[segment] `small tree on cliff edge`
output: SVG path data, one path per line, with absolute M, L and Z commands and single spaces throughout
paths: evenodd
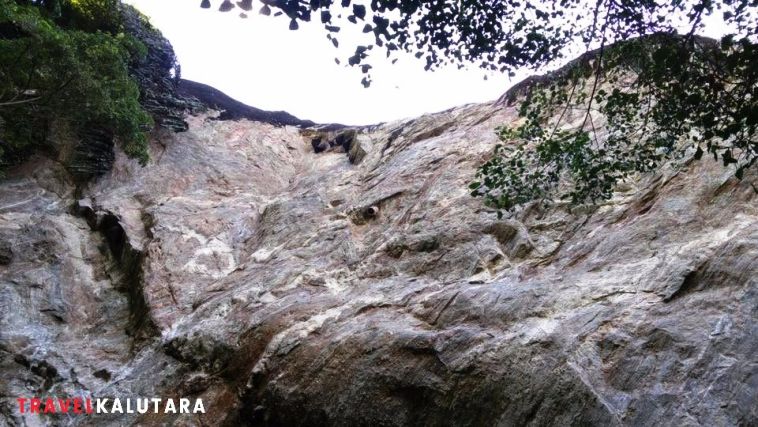
M 541 1 L 519 0 L 458 0 L 454 1 L 380 0 L 361 2 L 322 0 L 260 0 L 259 13 L 287 16 L 290 29 L 297 30 L 299 21 L 319 20 L 332 43 L 337 47 L 341 26 L 358 24 L 369 39 L 357 47 L 347 63 L 361 68 L 364 86 L 370 85 L 370 54 L 380 50 L 390 57 L 402 50 L 426 61 L 426 69 L 452 64 L 513 73 L 518 68 L 542 69 L 581 49 L 594 52 L 564 71 L 532 84 L 519 111 L 524 119 L 518 127 L 500 127 L 497 131 L 502 141 L 491 159 L 477 171 L 477 180 L 471 184 L 472 193 L 498 208 L 508 210 L 534 200 L 550 201 L 558 197 L 579 203 L 610 197 L 615 184 L 629 175 L 657 168 L 663 160 L 691 153 L 696 159 L 707 153 L 733 169 L 740 180 L 758 158 L 756 127 L 758 123 L 756 42 L 758 38 L 758 0 L 561 0 Z M 706 17 L 719 14 L 730 33 L 717 42 L 699 37 Z M 241 8 L 244 13 L 253 10 L 253 0 L 215 2 L 221 12 Z M 212 8 L 211 0 L 202 0 L 201 7 Z M 603 120 L 602 134 L 596 131 Z

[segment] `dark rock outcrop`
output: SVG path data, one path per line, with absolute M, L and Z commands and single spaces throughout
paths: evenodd
M 140 103 L 154 118 L 157 125 L 177 132 L 186 131 L 188 126 L 183 116 L 189 112 L 195 112 L 202 108 L 193 97 L 183 96 L 178 90 L 181 78 L 181 70 L 170 42 L 155 28 L 133 7 L 129 5 L 121 5 L 124 29 L 128 33 L 144 44 L 147 50 L 145 57 L 130 64 L 130 73 L 137 82 L 140 88 Z
M 284 111 L 266 111 L 247 105 L 232 98 L 220 91 L 210 86 L 200 83 L 184 79 L 180 82 L 178 90 L 181 95 L 187 97 L 192 97 L 198 99 L 200 103 L 210 109 L 220 111 L 219 120 L 236 120 L 245 119 L 253 121 L 258 121 L 279 126 L 290 125 L 290 126 L 307 127 L 315 126 L 317 123 L 307 120 L 302 120 Z

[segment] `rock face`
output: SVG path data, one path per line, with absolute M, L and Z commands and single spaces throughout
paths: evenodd
M 353 144 L 363 152 L 355 163 L 344 150 L 315 153 L 311 137 L 297 128 L 246 121 L 221 121 L 191 116 L 188 133 L 155 135 L 151 165 L 142 168 L 118 153 L 111 172 L 87 188 L 75 189 L 57 165 L 39 159 L 10 174 L 0 188 L 0 425 L 432 425 L 757 425 L 758 417 L 758 202 L 755 169 L 740 182 L 716 162 L 705 160 L 630 182 L 607 202 L 593 209 L 531 208 L 505 220 L 468 195 L 466 184 L 496 143 L 493 127 L 516 120 L 516 107 L 494 104 L 467 106 L 424 117 L 355 130 Z M 16 396 L 77 396 L 109 397 L 202 397 L 207 414 L 121 414 L 78 416 L 19 414 Z

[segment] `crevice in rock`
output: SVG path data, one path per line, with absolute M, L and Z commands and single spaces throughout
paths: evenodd
M 235 353 L 234 348 L 223 342 L 211 336 L 203 335 L 194 335 L 190 337 L 180 336 L 171 340 L 164 345 L 164 350 L 166 354 L 186 364 L 194 371 L 201 370 L 211 374 L 217 374 L 222 372 L 229 364 L 232 357 Z
M 437 325 L 439 320 L 443 314 L 452 304 L 453 303 L 460 293 L 460 291 L 453 293 L 453 295 L 447 301 L 437 314 L 434 319 L 431 323 L 433 325 Z
M 275 324 L 265 326 L 248 331 L 240 341 L 245 343 L 242 348 L 237 351 L 236 355 L 244 355 L 244 358 L 238 357 L 230 363 L 229 372 L 249 372 L 246 382 L 241 379 L 245 376 L 234 375 L 234 380 L 227 379 L 238 391 L 239 406 L 236 412 L 230 415 L 227 421 L 222 425 L 235 426 L 250 426 L 271 425 L 271 414 L 266 400 L 271 373 L 266 369 L 255 369 L 271 340 L 282 325 Z
M 380 152 L 379 158 L 383 159 L 385 155 L 385 152 L 391 148 L 393 143 L 398 139 L 398 137 L 402 135 L 405 130 L 404 126 L 400 126 L 400 127 L 393 129 L 389 134 Z M 372 171 L 377 169 L 381 164 L 380 162 L 373 167 Z
M 129 322 L 126 328 L 126 333 L 139 343 L 158 335 L 158 329 L 150 313 L 149 307 L 144 295 L 143 273 L 142 266 L 144 262 L 145 253 L 131 245 L 128 236 L 117 215 L 109 211 L 101 212 L 79 200 L 73 210 L 76 215 L 85 218 L 92 230 L 102 234 L 113 258 L 118 275 L 114 280 L 118 290 L 126 294 L 129 308 Z
M 440 125 L 424 131 L 420 132 L 410 139 L 409 143 L 412 144 L 420 141 L 437 137 L 441 135 L 447 131 L 451 128 L 457 124 L 453 121 L 449 121 Z
M 0 265 L 8 265 L 12 262 L 13 258 L 13 250 L 10 242 L 4 241 L 0 241 Z
M 57 369 L 46 360 L 38 360 L 34 358 L 28 358 L 22 354 L 16 354 L 12 360 L 18 364 L 29 370 L 33 374 L 41 379 L 42 383 L 41 384 L 42 390 L 50 390 L 54 384 L 61 382 L 62 378 Z
M 310 142 L 315 154 L 331 151 L 342 151 L 346 153 L 351 164 L 359 164 L 367 154 L 361 143 L 358 141 L 356 129 L 347 129 L 338 131 L 314 130 L 310 129 L 303 132 L 303 135 L 310 138 Z
M 356 225 L 364 225 L 373 220 L 377 219 L 386 204 L 391 201 L 403 195 L 403 191 L 396 191 L 384 196 L 376 199 L 366 204 L 348 209 L 347 213 L 351 220 Z
M 492 235 L 502 247 L 503 251 L 509 258 L 520 259 L 525 257 L 534 250 L 534 245 L 531 240 L 527 229 L 523 224 L 513 221 L 501 221 L 492 223 L 484 227 L 483 232 Z
M 700 270 L 695 270 L 686 274 L 683 279 L 679 287 L 674 290 L 671 294 L 663 298 L 663 302 L 667 303 L 679 298 L 684 295 L 690 293 L 696 289 L 700 282 L 699 278 L 700 274 Z

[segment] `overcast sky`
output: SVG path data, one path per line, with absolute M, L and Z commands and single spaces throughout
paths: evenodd
M 489 73 L 486 81 L 480 69 L 459 70 L 453 67 L 425 73 L 422 62 L 411 56 L 401 56 L 397 64 L 391 65 L 380 52 L 372 57 L 373 84 L 366 90 L 360 83 L 362 76 L 359 69 L 334 63 L 335 56 L 345 59 L 352 52 L 335 49 L 326 38 L 326 33 L 320 23 L 303 23 L 297 31 L 288 30 L 289 20 L 285 17 L 270 17 L 258 15 L 257 8 L 245 20 L 238 17 L 239 8 L 226 14 L 216 11 L 219 0 L 213 1 L 214 9 L 207 10 L 199 8 L 200 0 L 125 0 L 150 18 L 151 22 L 171 41 L 179 60 L 183 78 L 208 84 L 249 105 L 268 110 L 284 110 L 301 118 L 323 123 L 368 124 L 415 116 L 473 102 L 486 102 L 497 98 L 514 83 L 527 76 L 527 72 L 520 73 L 512 80 L 505 75 Z M 344 28 L 340 35 L 341 46 L 356 47 L 360 28 Z
M 360 83 L 362 76 L 358 68 L 335 64 L 336 55 L 343 59 L 351 55 L 349 51 L 335 49 L 326 37 L 326 33 L 320 24 L 302 24 L 298 31 L 288 30 L 289 20 L 284 17 L 269 17 L 258 15 L 257 8 L 245 20 L 238 17 L 239 9 L 225 14 L 215 10 L 219 1 L 214 2 L 214 9 L 207 10 L 199 8 L 200 0 L 126 0 L 150 18 L 151 22 L 171 41 L 179 60 L 184 78 L 208 84 L 245 103 L 267 110 L 284 110 L 301 118 L 322 122 L 338 122 L 346 124 L 371 124 L 443 110 L 457 105 L 494 100 L 513 83 L 504 75 L 490 74 L 485 82 L 483 70 L 458 70 L 453 67 L 433 72 L 423 71 L 424 63 L 411 56 L 402 56 L 393 66 L 379 53 L 373 59 L 373 84 L 366 90 Z M 343 29 L 340 35 L 342 46 L 356 46 L 348 40 L 352 36 Z

